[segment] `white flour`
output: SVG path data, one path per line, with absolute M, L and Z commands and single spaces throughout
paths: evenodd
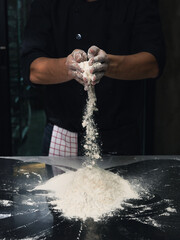
M 57 176 L 49 180 L 48 182 L 41 186 L 36 187 L 36 189 L 48 190 L 51 191 L 50 196 L 55 198 L 50 202 L 54 205 L 54 209 L 61 211 L 65 217 L 70 218 L 79 218 L 85 220 L 88 218 L 92 218 L 97 221 L 104 216 L 111 216 L 113 211 L 117 209 L 121 209 L 123 207 L 121 205 L 124 200 L 132 198 L 137 198 L 138 194 L 133 190 L 128 181 L 113 173 L 109 171 L 96 167 L 85 167 L 80 169 L 75 172 L 68 172 Z
M 84 70 L 84 75 L 88 80 L 88 84 L 86 88 L 88 92 L 88 98 L 83 118 L 82 126 L 85 128 L 85 141 L 84 145 L 85 155 L 90 158 L 90 162 L 86 162 L 84 167 L 74 172 L 68 172 L 50 179 L 45 185 L 35 188 L 51 191 L 50 196 L 54 198 L 51 203 L 54 205 L 54 209 L 61 211 L 66 218 L 78 218 L 85 220 L 88 218 L 92 218 L 97 221 L 104 216 L 110 216 L 116 209 L 120 209 L 123 201 L 130 198 L 137 198 L 138 194 L 132 189 L 128 181 L 113 173 L 99 168 L 96 165 L 96 160 L 101 158 L 100 153 L 100 148 L 97 142 L 98 132 L 93 116 L 94 111 L 97 111 L 95 89 L 91 82 L 93 79 L 93 74 L 90 73 L 90 68 L 88 61 L 80 63 L 80 67 Z
M 4 206 L 8 207 L 13 205 L 13 201 L 7 200 L 0 200 L 0 206 Z
M 93 80 L 94 74 L 90 73 L 91 66 L 89 66 L 88 61 L 87 61 L 79 63 L 80 67 L 84 70 L 83 76 L 87 78 L 89 84 L 85 87 L 88 92 L 88 97 L 86 106 L 83 118 L 82 126 L 85 128 L 85 142 L 83 148 L 84 146 L 85 154 L 86 156 L 90 157 L 91 161 L 91 162 L 86 164 L 90 164 L 94 165 L 96 160 L 101 158 L 100 153 L 100 148 L 97 142 L 98 136 L 98 131 L 95 122 L 94 123 L 93 113 L 98 110 L 96 106 L 96 98 L 95 89 L 93 85 L 91 83 Z M 93 65 L 100 65 L 100 63 L 96 63 Z
M 80 63 L 79 62 L 79 66 L 84 70 L 83 74 L 83 78 L 84 77 L 88 80 L 88 84 L 87 87 L 84 88 L 87 90 L 89 89 L 87 88 L 91 86 L 91 82 L 93 81 L 94 74 L 90 73 L 90 69 L 93 67 L 89 65 L 89 61 L 85 61 Z M 94 63 L 93 66 L 99 66 L 102 64 L 100 63 Z

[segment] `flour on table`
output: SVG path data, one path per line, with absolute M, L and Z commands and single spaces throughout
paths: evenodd
M 13 205 L 13 202 L 9 200 L 0 200 L 0 207 L 3 206 L 8 207 Z
M 88 218 L 93 218 L 95 222 L 99 220 L 105 216 L 111 216 L 113 212 L 117 209 L 121 209 L 123 201 L 131 198 L 137 198 L 138 194 L 134 191 L 128 181 L 122 178 L 118 175 L 106 170 L 96 167 L 90 166 L 81 168 L 75 172 L 68 172 L 57 176 L 49 180 L 48 182 L 41 186 L 36 187 L 36 189 L 46 190 L 50 191 L 49 195 L 55 199 L 50 203 L 54 206 L 53 208 L 58 211 L 61 211 L 64 216 L 70 219 L 72 218 L 85 220 Z
M 83 146 L 84 147 L 85 155 L 91 158 L 91 162 L 86 164 L 90 164 L 94 165 L 96 161 L 96 160 L 101 158 L 100 151 L 100 147 L 98 143 L 97 144 L 98 136 L 98 132 L 97 127 L 95 123 L 93 115 L 95 111 L 99 111 L 98 110 L 96 106 L 96 102 L 97 100 L 95 92 L 95 88 L 91 83 L 93 80 L 94 74 L 90 73 L 90 70 L 92 66 L 89 66 L 89 62 L 88 61 L 84 61 L 79 64 L 82 69 L 84 70 L 83 77 L 87 78 L 88 82 L 86 89 L 88 93 L 88 97 L 83 118 L 82 126 L 85 128 L 85 142 Z M 101 63 L 96 63 L 93 65 L 101 65 Z

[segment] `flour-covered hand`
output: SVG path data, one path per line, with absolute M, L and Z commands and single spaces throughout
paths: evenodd
M 108 67 L 108 57 L 105 51 L 101 49 L 96 46 L 91 46 L 88 51 L 88 53 L 89 65 L 92 66 L 91 69 L 91 73 L 95 75 L 94 76 L 92 84 L 94 85 L 100 81 L 100 80 L 104 75 Z
M 83 74 L 83 70 L 84 69 L 80 68 L 79 63 L 87 60 L 87 55 L 83 50 L 77 49 L 71 53 L 71 54 L 67 56 L 66 63 L 68 74 L 68 78 L 69 80 L 74 79 L 78 81 L 80 83 L 84 85 Z

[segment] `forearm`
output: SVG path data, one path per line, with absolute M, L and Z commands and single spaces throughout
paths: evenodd
M 147 52 L 142 52 L 136 54 L 124 56 L 116 55 L 108 55 L 109 65 L 108 63 L 108 68 L 105 74 L 107 77 L 124 80 L 137 80 L 150 78 L 154 78 L 158 76 L 159 70 L 157 62 L 154 56 L 151 54 Z
M 39 84 L 55 84 L 65 82 L 70 80 L 66 66 L 66 58 L 56 58 L 58 59 L 41 57 L 36 59 L 31 63 L 30 68 L 30 80 L 32 83 Z

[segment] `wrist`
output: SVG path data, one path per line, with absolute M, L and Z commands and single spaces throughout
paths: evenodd
M 69 81 L 73 79 L 72 76 L 71 71 L 69 69 L 68 61 L 68 57 L 64 57 L 66 58 L 58 59 L 61 61 L 62 59 L 62 62 L 62 63 L 61 63 L 60 64 L 61 68 L 62 67 L 63 67 L 64 70 L 64 76 L 65 82 Z M 62 64 L 64 65 L 62 66 L 61 65 L 61 64 L 64 63 Z

